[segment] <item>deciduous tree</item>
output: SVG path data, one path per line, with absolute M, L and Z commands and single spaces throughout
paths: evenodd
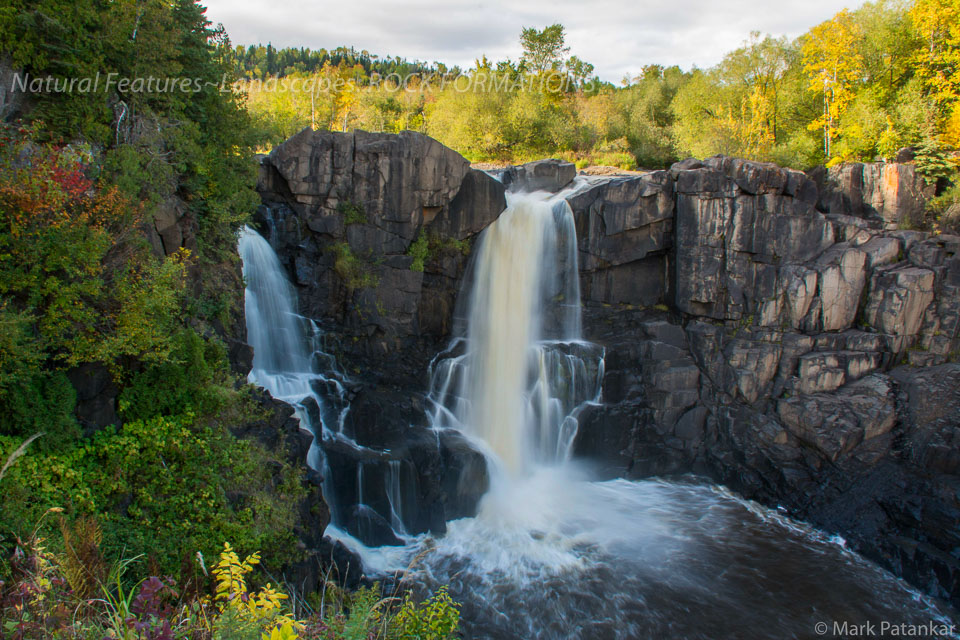
M 808 125 L 811 130 L 824 129 L 824 152 L 827 158 L 831 158 L 831 144 L 838 131 L 838 120 L 855 95 L 855 85 L 860 80 L 864 66 L 862 54 L 858 50 L 858 42 L 863 33 L 852 15 L 846 8 L 832 18 L 811 29 L 804 38 L 802 48 L 803 64 L 809 79 L 808 89 L 813 92 L 823 92 L 823 114 Z

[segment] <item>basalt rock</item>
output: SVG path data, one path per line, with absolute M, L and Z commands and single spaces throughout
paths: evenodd
M 576 221 L 582 279 L 582 299 L 608 303 L 656 304 L 663 296 L 666 264 L 665 257 L 673 242 L 673 186 L 668 173 L 661 171 L 643 175 L 595 180 L 567 198 Z
M 119 391 L 108 368 L 100 364 L 85 364 L 69 370 L 66 375 L 76 392 L 76 404 L 75 413 L 78 420 L 88 433 L 110 425 L 119 424 L 120 420 L 117 411 L 117 398 Z
M 958 584 L 960 365 L 950 363 L 960 352 L 960 238 L 898 229 L 916 222 L 927 193 L 911 165 L 849 165 L 808 175 L 769 164 L 719 157 L 679 162 L 668 170 L 618 176 L 575 176 L 565 163 L 548 161 L 500 172 L 511 188 L 565 190 L 577 226 L 585 338 L 606 348 L 602 404 L 583 411 L 574 449 L 605 477 L 699 472 L 847 539 L 851 546 L 933 594 L 960 604 Z M 453 330 L 455 305 L 473 242 L 504 208 L 504 184 L 470 167 L 462 157 L 419 134 L 340 134 L 303 131 L 262 160 L 260 190 L 265 204 L 256 218 L 287 267 L 300 296 L 302 313 L 320 322 L 345 373 L 354 378 L 346 434 L 374 453 L 351 453 L 344 444 L 326 444 L 347 520 L 374 538 L 399 519 L 407 531 L 443 531 L 445 520 L 472 514 L 487 482 L 483 458 L 461 435 L 427 429 L 427 367 Z M 362 501 L 373 513 L 350 509 Z
M 844 536 L 854 547 L 934 594 L 957 601 L 956 521 L 958 506 L 954 438 L 960 413 L 949 413 L 960 392 L 954 365 L 943 365 L 960 351 L 957 317 L 960 239 L 913 231 L 883 230 L 917 214 L 899 195 L 865 200 L 876 204 L 826 208 L 813 179 L 770 165 L 720 157 L 674 164 L 660 189 L 676 229 L 663 243 L 667 251 L 646 253 L 670 268 L 646 272 L 655 281 L 616 301 L 621 306 L 586 305 L 585 336 L 607 347 L 604 404 L 583 417 L 576 452 L 592 460 L 603 475 L 643 476 L 694 471 L 711 476 L 758 500 L 787 507 L 794 514 Z M 583 289 L 588 292 L 597 278 L 593 267 L 610 279 L 616 259 L 636 256 L 628 249 L 594 261 L 590 225 L 580 230 Z M 643 328 L 660 324 L 682 331 L 683 339 L 652 340 Z M 578 200 L 610 188 L 595 184 L 570 198 L 576 212 Z M 649 209 L 635 204 L 623 219 L 643 219 Z M 658 310 L 639 291 L 659 291 Z M 921 367 L 892 369 L 904 361 Z M 623 180 L 650 183 L 650 176 Z
M 444 335 L 450 328 L 457 283 L 465 267 L 467 253 L 477 234 L 505 209 L 504 186 L 485 173 L 472 169 L 463 157 L 430 138 L 414 132 L 394 134 L 315 132 L 307 128 L 261 158 L 258 188 L 264 202 L 255 219 L 290 270 L 304 315 L 343 327 L 356 349 L 381 354 L 398 350 L 405 340 Z
M 892 230 L 904 225 L 913 226 L 920 224 L 925 202 L 934 196 L 935 185 L 927 185 L 922 176 L 917 173 L 915 164 L 899 163 L 856 163 L 842 164 L 828 169 L 820 169 L 812 174 L 819 187 L 818 209 L 828 213 L 849 215 L 873 220 Z M 906 154 L 897 156 L 907 158 Z
M 577 174 L 576 168 L 573 163 L 561 161 L 556 159 L 545 159 L 507 168 L 496 173 L 505 187 L 512 191 L 546 191 L 554 193 L 561 191 L 573 181 Z

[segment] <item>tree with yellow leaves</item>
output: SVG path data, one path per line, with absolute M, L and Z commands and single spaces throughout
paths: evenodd
M 830 159 L 833 139 L 838 132 L 838 120 L 855 95 L 855 86 L 861 78 L 864 65 L 863 57 L 857 50 L 857 42 L 863 35 L 851 12 L 845 9 L 831 19 L 816 26 L 805 36 L 802 47 L 803 65 L 809 79 L 808 90 L 823 93 L 824 108 L 821 116 L 808 125 L 809 130 L 824 129 L 824 150 L 826 157 Z
M 960 146 L 960 0 L 916 0 L 910 10 L 910 17 L 915 30 L 921 38 L 924 46 L 915 53 L 916 72 L 936 105 L 943 127 L 945 142 L 952 146 Z

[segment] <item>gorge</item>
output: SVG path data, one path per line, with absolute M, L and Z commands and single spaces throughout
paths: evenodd
M 677 163 L 670 170 L 600 177 L 578 176 L 572 164 L 544 160 L 488 175 L 424 135 L 314 132 L 306 129 L 260 160 L 258 229 L 240 237 L 247 282 L 247 342 L 253 349 L 251 379 L 291 405 L 316 438 L 310 456 L 332 514 L 334 537 L 361 548 L 369 572 L 401 569 L 416 555 L 423 583 L 447 583 L 463 602 L 467 633 L 481 637 L 542 631 L 544 637 L 612 637 L 711 636 L 806 634 L 815 622 L 859 617 L 924 622 L 944 614 L 848 548 L 892 571 L 925 593 L 958 605 L 960 368 L 956 363 L 960 294 L 960 238 L 905 230 L 922 205 L 922 190 L 909 165 L 852 165 L 815 175 L 720 156 Z M 773 608 L 784 612 L 775 625 L 758 613 Z

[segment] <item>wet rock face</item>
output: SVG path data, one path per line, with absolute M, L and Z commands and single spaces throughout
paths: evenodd
M 585 338 L 606 347 L 603 405 L 582 412 L 575 450 L 605 477 L 697 472 L 843 536 L 856 548 L 929 592 L 960 602 L 958 580 L 960 385 L 960 300 L 960 238 L 896 229 L 916 216 L 924 195 L 907 165 L 852 165 L 813 175 L 721 156 L 677 163 L 668 171 L 574 180 L 573 166 L 550 160 L 509 169 L 500 176 L 510 188 L 577 189 L 567 192 L 577 228 Z M 408 531 L 442 531 L 444 520 L 471 514 L 487 485 L 483 458 L 454 432 L 438 435 L 426 427 L 427 366 L 453 331 L 454 309 L 473 243 L 505 207 L 504 184 L 470 167 L 461 156 L 418 134 L 315 133 L 306 130 L 275 150 L 261 165 L 259 224 L 276 248 L 299 292 L 302 312 L 320 322 L 343 370 L 354 379 L 346 430 L 374 454 L 330 450 L 332 481 L 343 487 L 345 519 L 354 533 L 389 542 L 384 525 L 399 516 Z M 352 509 L 361 490 L 370 511 Z

